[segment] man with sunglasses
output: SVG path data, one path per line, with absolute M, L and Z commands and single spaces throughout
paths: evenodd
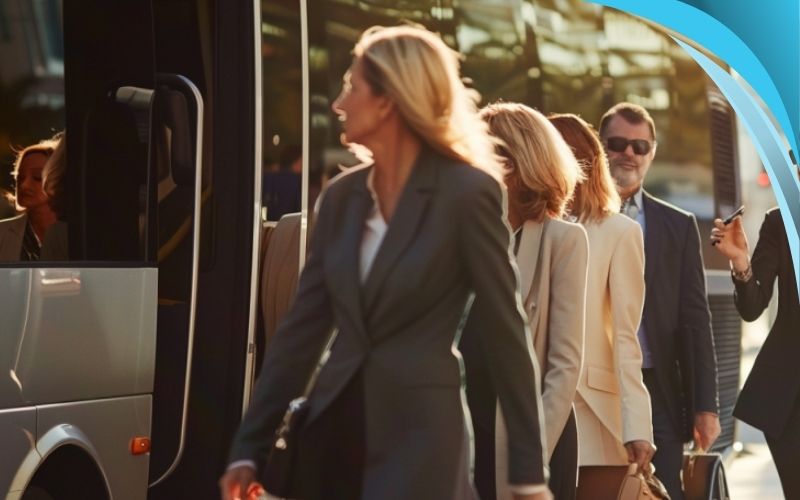
M 683 500 L 680 475 L 684 443 L 693 439 L 700 448 L 708 450 L 720 433 L 716 359 L 713 341 L 698 227 L 693 215 L 652 196 L 642 189 L 642 184 L 656 153 L 656 126 L 647 110 L 638 105 L 624 102 L 614 106 L 603 115 L 599 127 L 599 133 L 608 157 L 610 169 L 623 203 L 623 211 L 640 224 L 644 233 L 646 293 L 641 323 L 638 334 L 643 356 L 643 378 L 651 397 L 654 437 L 657 450 L 652 462 L 656 467 L 656 474 L 666 486 L 673 500 Z

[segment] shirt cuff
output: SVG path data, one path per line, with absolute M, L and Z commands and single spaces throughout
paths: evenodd
M 522 495 L 531 495 L 541 493 L 547 491 L 548 485 L 546 484 L 524 484 L 520 485 L 509 485 L 509 489 L 513 494 Z
M 241 460 L 237 460 L 231 463 L 227 466 L 226 471 L 229 471 L 238 467 L 249 467 L 255 470 L 257 469 L 256 464 L 253 460 L 245 459 Z

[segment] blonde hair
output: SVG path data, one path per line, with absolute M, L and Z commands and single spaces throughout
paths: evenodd
M 49 159 L 52 155 L 58 143 L 57 141 L 52 139 L 52 138 L 43 140 L 36 144 L 28 146 L 17 151 L 15 160 L 13 166 L 12 175 L 16 181 L 17 178 L 22 165 L 26 157 L 33 154 L 42 154 Z M 16 197 L 14 197 L 15 204 L 18 211 L 23 211 L 25 208 L 16 203 Z
M 16 178 L 23 162 L 26 157 L 31 154 L 42 154 L 49 158 L 53 153 L 58 143 L 58 141 L 52 138 L 43 140 L 36 144 L 28 146 L 16 151 L 16 157 L 13 165 L 12 176 Z
M 441 154 L 484 170 L 498 180 L 502 178 L 503 169 L 501 160 L 495 153 L 495 143 L 477 113 L 480 96 L 475 90 L 466 88 L 459 75 L 459 54 L 448 47 L 439 36 L 420 26 L 405 25 L 393 27 L 374 26 L 364 32 L 354 48 L 354 56 L 361 61 L 365 78 L 375 94 L 388 96 L 394 103 L 407 125 L 426 143 Z
M 582 168 L 584 179 L 576 188 L 570 211 L 575 216 L 582 222 L 599 222 L 612 214 L 620 211 L 621 201 L 612 178 L 606 156 L 599 138 L 591 125 L 575 114 L 552 114 L 548 118 L 572 149 Z
M 506 177 L 510 201 L 518 207 L 524 219 L 542 221 L 545 216 L 556 218 L 562 217 L 576 185 L 582 178 L 580 167 L 572 152 L 553 125 L 540 113 L 523 104 L 513 103 L 495 103 L 484 108 L 479 115 L 488 123 L 491 132 L 505 144 L 499 148 L 500 155 L 506 159 L 509 171 Z
M 66 167 L 66 141 L 65 132 L 60 132 L 53 136 L 51 140 L 58 143 L 55 147 L 43 170 L 42 179 L 42 189 L 47 194 L 50 199 L 51 208 L 59 214 L 62 214 L 64 207 L 63 192 L 64 194 L 64 179 Z

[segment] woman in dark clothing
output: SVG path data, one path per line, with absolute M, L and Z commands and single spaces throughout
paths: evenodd
M 759 233 L 759 237 L 751 260 L 747 239 L 742 227 L 741 217 L 737 217 L 727 226 L 718 218 L 710 237 L 717 250 L 730 259 L 736 306 L 744 321 L 753 321 L 759 317 L 770 302 L 776 277 L 779 291 L 777 316 L 740 394 L 734 412 L 736 417 L 763 431 L 777 468 L 786 499 L 800 499 L 800 377 L 797 368 L 800 351 L 800 304 L 792 258 L 781 213 L 777 208 L 768 211 Z

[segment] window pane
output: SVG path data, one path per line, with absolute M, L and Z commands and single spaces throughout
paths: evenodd
M 51 207 L 41 187 L 42 170 L 56 143 L 47 144 L 29 154 L 22 154 L 19 204 L 14 201 L 17 185 L 13 173 L 16 152 L 53 136 L 55 132 L 63 130 L 65 121 L 63 64 L 62 17 L 61 2 L 54 0 L 26 2 L 1 2 L 0 7 L 0 220 L 0 262 L 10 262 L 39 257 L 48 230 L 58 219 L 55 209 Z M 44 257 L 54 247 L 50 240 Z M 37 214 L 29 217 L 28 210 Z M 28 223 L 31 218 L 35 219 L 35 224 Z
M 262 148 L 263 156 L 262 203 L 266 210 L 267 220 L 277 221 L 285 214 L 301 211 L 302 137 L 302 80 L 299 0 L 262 1 L 262 18 L 261 23 L 262 43 L 261 47 L 263 80 L 263 125 Z

